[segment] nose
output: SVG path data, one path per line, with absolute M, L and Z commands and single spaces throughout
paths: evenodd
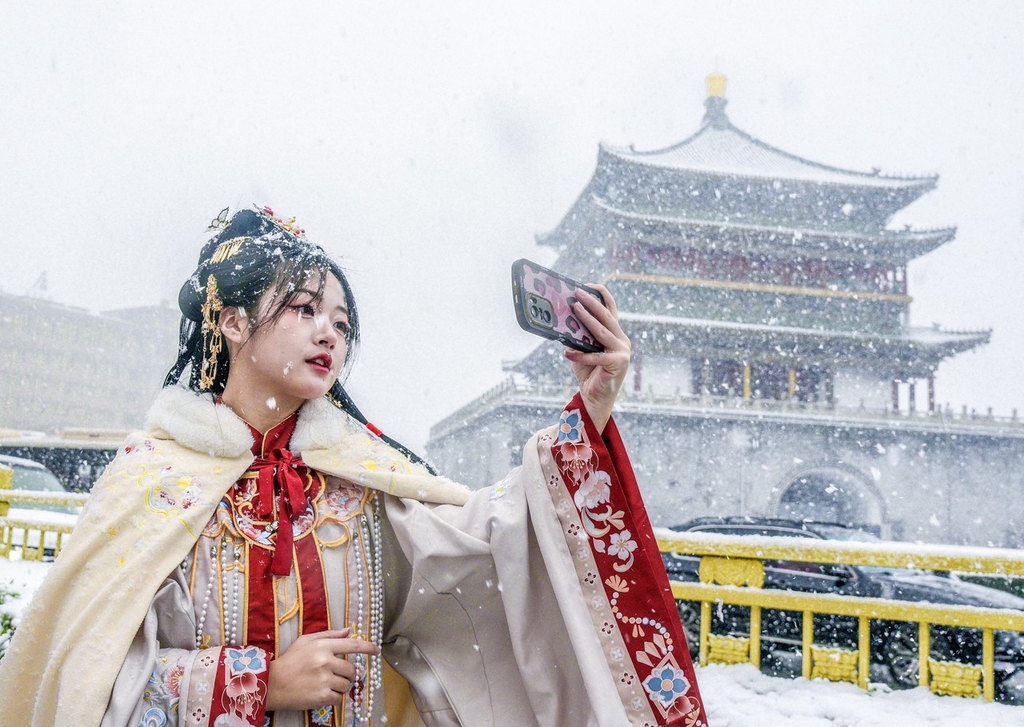
M 325 317 L 318 320 L 317 333 L 317 343 L 321 345 L 326 345 L 332 350 L 337 344 L 340 336 L 338 332 Z

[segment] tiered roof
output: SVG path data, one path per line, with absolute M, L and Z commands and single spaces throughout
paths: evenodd
M 537 239 L 539 243 L 563 249 L 591 227 L 641 225 L 675 228 L 680 235 L 684 228 L 723 226 L 723 232 L 742 229 L 747 239 L 761 233 L 773 241 L 781 230 L 816 238 L 817 251 L 841 251 L 851 243 L 862 248 L 860 252 L 899 262 L 919 256 L 953 238 L 956 228 L 933 230 L 887 230 L 886 225 L 894 214 L 936 186 L 937 176 L 902 176 L 850 170 L 815 162 L 779 149 L 735 127 L 725 113 L 726 98 L 713 95 L 706 100 L 707 112 L 697 134 L 666 148 L 648 152 L 601 143 L 595 175 L 579 199 L 555 230 Z
M 769 145 L 734 126 L 725 113 L 724 77 L 711 76 L 704 120 L 696 134 L 672 146 L 652 151 L 601 144 L 593 179 L 555 230 L 537 240 L 561 251 L 555 267 L 577 278 L 604 281 L 627 297 L 626 287 L 667 282 L 650 276 L 676 276 L 682 298 L 655 291 L 649 303 L 621 301 L 622 318 L 634 335 L 642 335 L 645 350 L 657 340 L 674 340 L 681 356 L 696 350 L 785 351 L 797 359 L 840 354 L 843 359 L 873 360 L 884 366 L 923 375 L 945 358 L 988 342 L 991 330 L 954 332 L 906 326 L 905 315 L 910 302 L 903 276 L 889 289 L 868 290 L 863 280 L 828 280 L 815 285 L 729 278 L 696 280 L 703 272 L 667 270 L 676 258 L 656 251 L 648 264 L 642 250 L 679 248 L 712 251 L 727 266 L 729 254 L 755 259 L 857 262 L 860 270 L 890 270 L 904 276 L 906 263 L 954 239 L 956 228 L 925 230 L 887 228 L 892 215 L 936 186 L 937 176 L 908 176 L 856 171 L 815 162 Z M 716 286 L 724 292 L 715 306 L 701 289 Z M 768 300 L 783 308 L 751 320 Z M 633 284 L 627 270 L 651 278 Z

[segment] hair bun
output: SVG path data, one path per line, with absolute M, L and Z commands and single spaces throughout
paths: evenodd
M 190 320 L 197 322 L 203 322 L 202 306 L 205 299 L 205 285 L 199 282 L 199 269 L 185 283 L 179 291 L 178 300 L 178 306 L 183 315 Z

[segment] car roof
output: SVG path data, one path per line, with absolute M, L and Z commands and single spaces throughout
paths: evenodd
M 843 524 L 794 520 L 788 519 L 745 516 L 726 516 L 724 517 L 700 517 L 669 528 L 676 531 L 691 532 L 718 529 L 737 529 L 755 531 L 760 531 L 764 534 L 770 535 L 774 533 L 827 539 L 826 535 L 816 529 L 816 525 L 830 529 L 839 528 L 845 530 L 854 530 Z
M 35 469 L 49 471 L 46 466 L 36 461 L 24 458 L 7 455 L 0 455 L 0 465 L 5 465 L 12 468 L 17 467 L 28 469 Z

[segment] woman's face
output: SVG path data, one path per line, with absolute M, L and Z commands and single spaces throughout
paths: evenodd
M 278 320 L 258 325 L 272 314 L 276 301 L 271 290 L 261 300 L 253 323 L 242 337 L 232 356 L 226 389 L 247 391 L 248 397 L 264 397 L 269 410 L 295 411 L 303 401 L 320 397 L 327 393 L 338 377 L 347 353 L 346 333 L 349 327 L 347 300 L 341 285 L 335 276 L 329 274 L 321 300 L 316 300 L 319 278 L 310 279 L 294 293 Z

